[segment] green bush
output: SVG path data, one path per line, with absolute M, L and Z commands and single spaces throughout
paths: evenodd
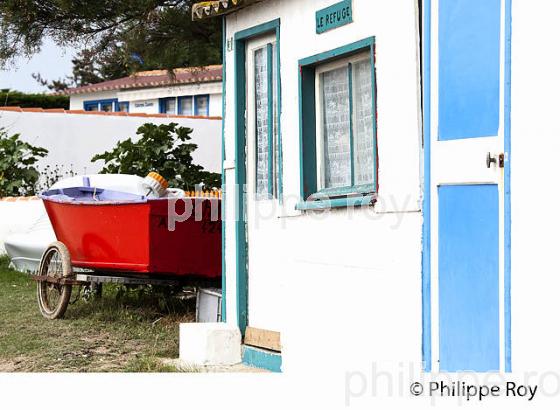
M 56 108 L 60 108 L 69 109 L 69 97 L 64 95 L 54 95 L 27 93 L 6 89 L 0 90 L 0 106 L 18 106 L 24 108 L 41 108 L 45 109 Z
M 34 146 L 19 139 L 20 135 L 16 134 L 9 136 L 5 130 L 0 127 L 0 197 L 9 196 L 34 195 L 40 174 L 35 167 L 35 165 L 39 159 L 47 155 L 48 151 L 43 148 Z
M 197 145 L 189 142 L 191 138 L 192 129 L 179 126 L 175 123 L 158 125 L 147 123 L 138 128 L 137 135 L 141 136 L 137 142 L 132 142 L 131 138 L 118 142 L 114 150 L 93 156 L 92 161 L 103 160 L 105 164 L 101 173 L 120 174 L 130 174 L 144 176 L 153 170 L 168 180 L 170 186 L 194 191 L 195 184 L 204 183 L 205 188 L 217 188 L 221 186 L 221 174 L 204 171 L 200 165 L 193 164 L 192 153 L 196 150 Z

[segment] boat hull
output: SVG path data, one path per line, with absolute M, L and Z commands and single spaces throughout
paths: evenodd
M 206 278 L 217 278 L 221 276 L 221 200 L 216 198 L 157 199 L 142 202 L 120 203 L 82 203 L 63 202 L 42 198 L 58 240 L 64 243 L 70 251 L 72 266 L 108 272 L 129 272 L 149 275 L 186 277 L 191 275 Z M 174 230 L 169 229 L 170 214 L 175 223 Z M 176 217 L 184 214 L 185 210 L 192 215 L 188 218 Z

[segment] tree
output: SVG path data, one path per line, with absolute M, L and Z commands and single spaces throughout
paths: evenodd
M 35 193 L 40 174 L 35 167 L 35 165 L 39 159 L 47 155 L 48 151 L 44 148 L 36 147 L 20 140 L 20 134 L 15 134 L 9 137 L 5 129 L 0 128 L 0 196 L 10 196 L 31 195 Z
M 59 45 L 79 47 L 84 50 L 75 60 L 73 77 L 62 81 L 74 85 L 83 85 L 120 77 L 140 69 L 166 69 L 213 64 L 221 62 L 221 27 L 219 19 L 212 19 L 202 22 L 193 22 L 191 18 L 191 6 L 197 0 L 98 0 L 94 1 L 80 0 L 74 1 L 52 0 L 1 0 L 0 6 L 0 67 L 5 66 L 17 56 L 32 56 L 41 49 L 43 39 L 50 37 Z
M 141 136 L 137 142 L 133 142 L 131 138 L 118 142 L 114 149 L 94 156 L 91 161 L 104 160 L 104 166 L 100 173 L 120 174 L 130 174 L 144 176 L 154 170 L 168 180 L 170 186 L 190 190 L 194 190 L 196 184 L 203 183 L 208 188 L 217 188 L 221 186 L 221 178 L 220 174 L 204 171 L 202 167 L 193 163 L 192 153 L 196 150 L 197 144 L 187 142 L 191 140 L 192 128 L 182 127 L 175 123 L 158 125 L 147 123 L 138 128 L 137 135 Z

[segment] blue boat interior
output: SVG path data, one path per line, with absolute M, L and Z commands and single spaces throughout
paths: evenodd
M 93 187 L 71 187 L 69 188 L 65 188 L 50 190 L 41 194 L 41 198 L 63 202 L 144 202 L 147 197 L 123 192 Z
M 146 202 L 146 196 L 90 186 L 89 178 L 84 178 L 84 182 L 83 186 L 53 189 L 44 192 L 39 196 L 43 199 L 52 200 L 58 202 L 113 202 L 111 203 L 120 202 Z

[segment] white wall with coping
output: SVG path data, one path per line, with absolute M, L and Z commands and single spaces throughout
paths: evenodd
M 560 337 L 557 326 L 560 309 L 560 269 L 558 264 L 560 221 L 557 208 L 560 203 L 560 192 L 558 188 L 558 154 L 560 150 L 560 123 L 558 119 L 558 109 L 560 54 L 554 51 L 560 34 L 560 4 L 555 0 L 513 0 L 512 49 L 512 169 L 511 174 L 512 228 L 512 364 L 514 371 L 560 372 L 560 356 L 558 352 Z
M 1 111 L 0 116 L 0 127 L 4 127 L 10 134 L 20 133 L 22 140 L 49 150 L 49 155 L 39 161 L 38 168 L 43 169 L 47 164 L 52 167 L 56 165 L 63 166 L 67 170 L 71 167 L 77 174 L 98 172 L 102 167 L 101 160 L 93 164 L 90 160 L 94 155 L 112 149 L 118 141 L 130 138 L 137 140 L 136 130 L 145 123 L 166 124 L 173 122 L 193 129 L 192 140 L 198 147 L 193 154 L 194 162 L 204 167 L 204 169 L 213 172 L 221 172 L 221 120 L 212 119 L 192 118 L 133 117 L 110 115 L 19 112 Z
M 236 32 L 277 18 L 281 19 L 281 53 L 283 176 L 285 203 L 274 217 L 261 221 L 261 234 L 270 239 L 254 243 L 249 238 L 249 246 L 259 250 L 250 253 L 250 269 L 266 269 L 268 280 L 249 291 L 249 325 L 282 332 L 283 371 L 316 370 L 328 364 L 330 370 L 360 368 L 375 361 L 412 363 L 421 368 L 421 238 L 422 218 L 420 212 L 421 190 L 420 166 L 421 150 L 417 14 L 416 1 L 354 0 L 354 23 L 320 35 L 315 35 L 315 11 L 334 3 L 330 1 L 270 0 L 237 12 L 227 18 L 227 39 L 232 38 Z M 300 189 L 298 97 L 298 60 L 372 36 L 376 36 L 376 58 L 380 203 L 374 208 L 333 210 L 320 213 L 295 211 Z M 234 52 L 226 53 L 227 74 L 226 91 L 228 97 L 225 118 L 227 198 L 232 198 L 235 188 L 234 163 Z M 236 323 L 235 230 L 235 202 L 226 199 L 226 219 L 227 321 Z M 251 311 L 251 298 L 268 299 L 260 301 L 259 311 Z

